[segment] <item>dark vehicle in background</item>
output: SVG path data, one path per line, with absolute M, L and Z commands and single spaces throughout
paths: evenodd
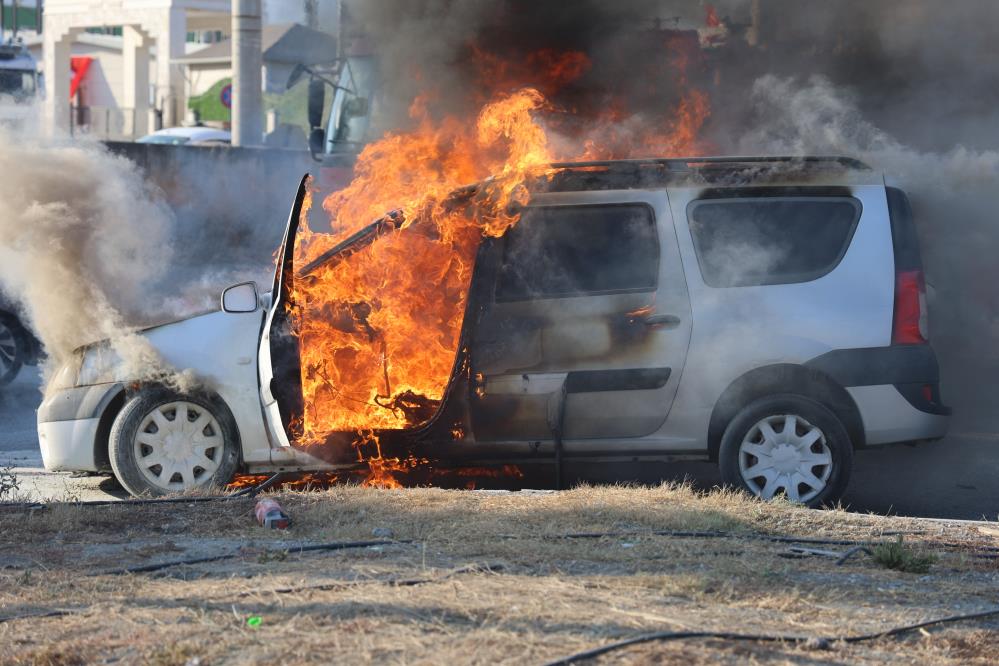
M 4 43 L 0 34 L 0 126 L 5 126 L 9 129 L 17 130 L 32 117 L 33 109 L 32 104 L 37 99 L 42 88 L 42 80 L 37 71 L 37 63 L 21 42 L 12 41 Z
M 28 329 L 21 322 L 12 303 L 0 293 L 0 387 L 7 385 L 15 379 L 24 365 L 36 365 L 41 355 L 40 343 Z

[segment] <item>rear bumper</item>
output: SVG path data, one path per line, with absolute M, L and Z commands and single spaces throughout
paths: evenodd
M 866 446 L 929 439 L 939 439 L 946 434 L 949 424 L 951 409 L 942 404 L 939 388 L 939 366 L 933 349 L 928 344 L 835 350 L 813 359 L 805 365 L 827 374 L 849 392 L 858 408 L 863 422 Z
M 875 446 L 885 444 L 942 438 L 947 432 L 951 418 L 946 414 L 936 414 L 918 409 L 910 403 L 893 384 L 853 387 L 846 388 L 859 409 L 865 432 L 865 441 L 867 446 Z

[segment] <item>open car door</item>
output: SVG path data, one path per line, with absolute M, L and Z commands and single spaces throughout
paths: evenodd
M 270 440 L 273 444 L 271 459 L 273 463 L 307 464 L 315 459 L 291 447 L 289 432 L 295 416 L 301 414 L 302 404 L 301 379 L 297 340 L 292 334 L 288 313 L 288 306 L 293 298 L 295 241 L 309 182 L 309 176 L 304 176 L 300 184 L 289 216 L 283 241 L 278 254 L 270 308 L 265 317 L 258 354 L 259 377 L 262 402 Z
M 342 260 L 388 231 L 398 229 L 403 222 L 400 211 L 392 211 L 350 236 L 329 250 L 302 266 L 295 265 L 295 243 L 309 184 L 309 176 L 305 176 L 301 182 L 290 213 L 283 242 L 279 251 L 270 309 L 265 318 L 258 354 L 258 361 L 261 398 L 270 438 L 274 446 L 271 452 L 272 463 L 316 469 L 355 466 L 358 461 L 356 453 L 350 444 L 354 438 L 352 432 L 346 437 L 329 438 L 314 457 L 302 449 L 292 446 L 296 429 L 304 412 L 299 341 L 292 331 L 289 309 L 294 303 L 296 280 L 308 276 L 316 269 L 331 262 Z

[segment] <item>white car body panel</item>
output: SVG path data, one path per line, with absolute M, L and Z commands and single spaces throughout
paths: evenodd
M 693 310 L 694 328 L 686 364 L 698 372 L 684 375 L 669 418 L 654 437 L 672 439 L 678 446 L 687 447 L 693 440 L 706 449 L 704 434 L 713 408 L 724 390 L 736 379 L 752 369 L 778 363 L 804 363 L 834 349 L 881 347 L 891 344 L 894 282 L 893 250 L 884 185 L 878 184 L 855 184 L 850 187 L 852 196 L 859 200 L 863 210 L 850 245 L 838 265 L 831 272 L 815 280 L 785 284 L 716 288 L 707 285 L 701 274 L 687 219 L 687 205 L 700 196 L 701 188 L 668 188 Z
M 271 447 L 261 408 L 257 380 L 257 351 L 264 311 L 259 308 L 253 313 L 230 313 L 219 311 L 151 329 L 143 333 L 169 364 L 178 371 L 192 370 L 197 380 L 216 393 L 228 406 L 236 422 L 242 444 L 243 459 L 246 463 L 269 461 Z
M 950 419 L 946 416 L 931 414 L 917 410 L 891 385 L 874 385 L 870 386 L 847 387 L 847 390 L 858 406 L 866 435 L 866 444 L 873 446 L 894 442 L 937 438 L 945 436 Z
M 94 445 L 100 418 L 61 421 L 38 423 L 39 444 L 45 469 L 52 471 L 98 471 L 94 455 Z

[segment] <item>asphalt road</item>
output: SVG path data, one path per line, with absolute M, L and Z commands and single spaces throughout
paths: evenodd
M 0 387 L 0 452 L 6 452 L 22 450 L 33 450 L 37 453 L 38 446 L 35 419 L 35 409 L 40 400 L 39 386 L 40 378 L 35 368 L 28 367 L 22 370 L 13 383 L 5 387 Z
M 956 519 L 999 520 L 999 433 L 958 426 L 945 440 L 916 447 L 896 446 L 856 453 L 853 476 L 844 503 L 854 511 Z M 0 467 L 14 466 L 23 492 L 37 499 L 94 499 L 123 495 L 116 484 L 108 478 L 45 472 L 42 467 L 35 426 L 35 409 L 40 399 L 38 372 L 28 368 L 10 385 L 0 389 Z M 642 481 L 651 481 L 658 477 L 675 479 L 690 478 L 699 486 L 707 488 L 719 483 L 715 467 L 707 462 L 643 466 Z

